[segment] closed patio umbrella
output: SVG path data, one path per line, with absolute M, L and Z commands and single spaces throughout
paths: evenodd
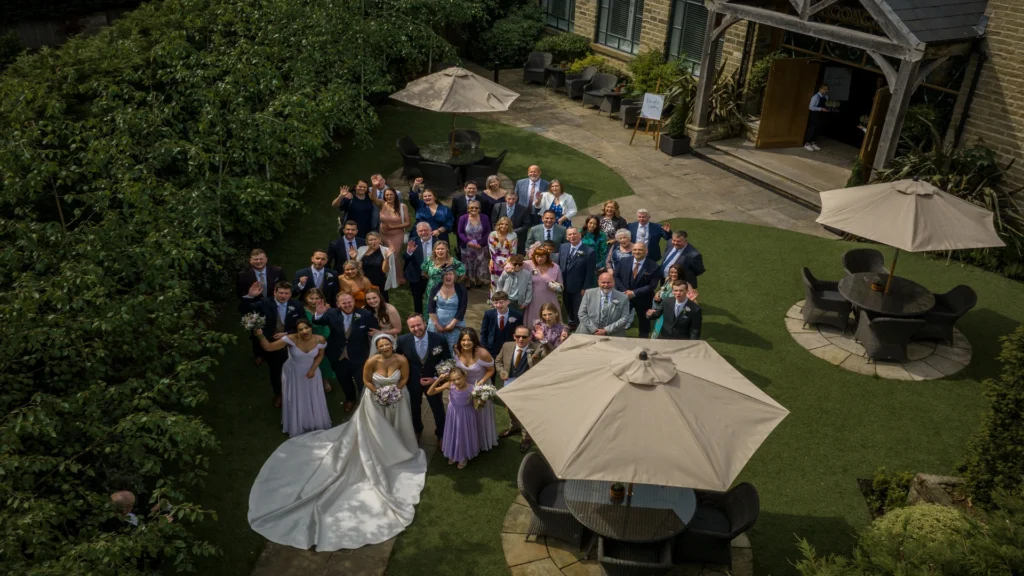
M 928 183 L 914 179 L 868 185 L 821 192 L 822 211 L 816 222 L 896 248 L 886 288 L 887 294 L 900 250 L 912 252 L 943 251 L 1006 246 L 995 230 L 991 211 L 962 200 Z
M 559 478 L 627 482 L 726 491 L 758 447 L 789 412 L 748 380 L 704 341 L 643 340 L 574 334 L 540 363 L 498 394 L 532 436 Z
M 393 99 L 424 109 L 440 112 L 449 112 L 453 114 L 453 134 L 455 127 L 455 113 L 477 113 L 506 111 L 519 94 L 460 67 L 451 67 L 410 82 L 405 88 L 391 95 Z

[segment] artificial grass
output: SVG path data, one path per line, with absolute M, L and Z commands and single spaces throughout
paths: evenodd
M 199 534 L 220 547 L 224 555 L 199 563 L 199 574 L 248 575 L 261 551 L 264 539 L 249 528 L 246 517 L 250 487 L 265 459 L 285 439 L 280 430 L 280 410 L 272 409 L 266 367 L 255 367 L 251 362 L 250 344 L 240 330 L 233 302 L 226 303 L 216 329 L 239 335 L 238 341 L 227 349 L 209 387 L 210 401 L 197 411 L 213 429 L 222 449 L 211 457 L 210 473 L 198 499 L 203 505 L 216 510 L 220 519 L 197 526 Z M 451 116 L 387 105 L 379 110 L 381 125 L 374 135 L 372 149 L 342 149 L 321 164 L 322 175 L 309 184 L 304 196 L 305 210 L 287 219 L 284 232 L 266 245 L 271 264 L 284 266 L 290 280 L 295 270 L 308 265 L 313 249 L 324 247 L 337 236 L 337 211 L 329 206 L 342 184 L 354 185 L 356 180 L 378 172 L 388 175 L 402 165 L 394 144 L 398 137 L 409 134 L 419 145 L 447 138 L 451 125 Z M 633 193 L 623 179 L 598 160 L 534 133 L 486 120 L 460 116 L 457 126 L 480 131 L 486 153 L 496 156 L 502 149 L 510 149 L 500 170 L 514 180 L 525 175 L 529 164 L 540 163 L 546 178 L 560 177 L 582 208 L 605 199 L 629 195 Z M 498 469 L 489 464 L 469 467 L 456 477 L 456 486 L 469 493 L 466 482 L 476 474 L 501 477 L 500 490 L 490 485 L 474 497 L 486 501 L 502 500 L 510 485 L 505 478 L 513 478 L 518 461 L 518 450 L 502 450 L 501 457 L 507 462 Z M 446 490 L 435 485 L 441 478 L 436 467 L 430 469 L 431 483 L 424 493 L 423 510 L 446 510 L 465 502 L 444 503 Z M 405 288 L 391 291 L 391 300 L 403 316 L 413 312 L 410 294 Z M 341 409 L 342 391 L 336 387 L 328 396 L 333 423 L 340 423 L 345 416 Z M 493 546 L 480 564 L 494 563 Z M 493 517 L 485 505 L 478 511 L 481 517 Z M 438 529 L 450 530 L 453 523 L 447 522 Z M 462 573 L 453 565 L 451 573 Z M 428 495 L 440 494 L 436 500 Z

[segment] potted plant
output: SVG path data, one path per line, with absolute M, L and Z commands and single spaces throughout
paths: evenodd
M 609 492 L 610 492 L 610 497 L 612 501 L 618 502 L 623 500 L 625 496 L 625 486 L 621 483 L 616 482 L 616 483 L 611 484 Z
M 672 113 L 665 127 L 665 132 L 660 135 L 659 148 L 662 152 L 670 156 L 677 156 L 690 152 L 690 138 L 686 134 L 686 124 L 689 119 L 696 90 L 696 85 L 692 77 L 684 74 L 673 86 L 665 99 L 673 105 Z

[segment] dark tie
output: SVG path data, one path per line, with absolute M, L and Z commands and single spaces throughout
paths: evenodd
M 545 229 L 545 240 L 550 241 L 551 239 L 551 233 L 552 233 L 551 229 Z
M 505 318 L 502 314 L 499 317 L 499 331 L 503 331 L 505 327 Z

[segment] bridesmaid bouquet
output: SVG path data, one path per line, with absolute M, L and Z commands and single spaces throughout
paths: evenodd
M 553 281 L 548 283 L 548 287 L 553 291 L 556 293 L 562 293 L 563 289 L 563 288 L 562 284 Z
M 378 388 L 375 394 L 375 401 L 380 405 L 386 407 L 392 406 L 398 403 L 402 397 L 402 391 L 394 385 L 388 385 Z
M 436 376 L 441 377 L 447 375 L 456 367 L 455 361 L 450 359 L 440 362 L 436 367 Z
M 241 323 L 244 329 L 250 332 L 254 330 L 263 328 L 265 324 L 265 317 L 255 312 L 251 312 L 242 316 Z
M 485 403 L 496 397 L 497 391 L 495 387 L 491 384 L 475 385 L 471 394 L 475 409 L 480 410 L 487 404 Z

